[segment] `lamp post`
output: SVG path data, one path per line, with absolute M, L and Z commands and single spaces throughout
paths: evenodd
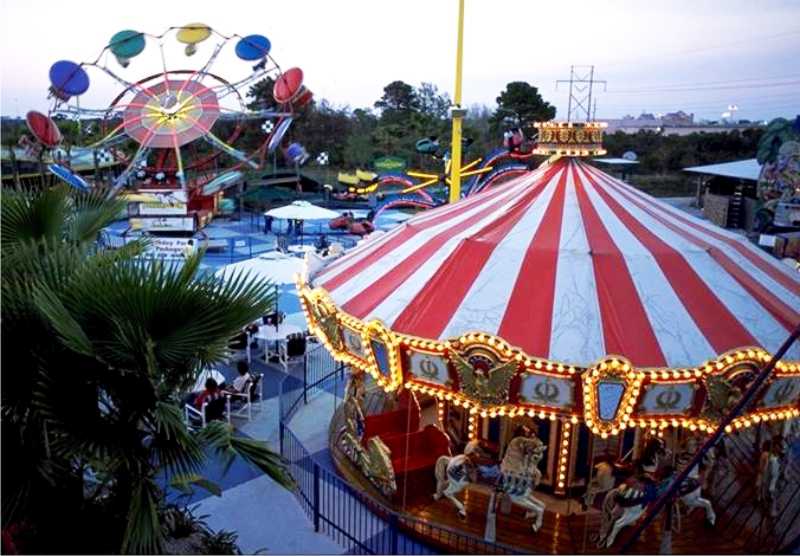
M 461 108 L 462 89 L 463 30 L 464 0 L 458 0 L 459 4 L 457 49 L 456 58 L 456 75 L 454 99 L 454 105 L 451 110 L 452 120 L 452 130 L 451 153 L 452 157 L 451 168 L 451 180 L 449 192 L 449 202 L 454 203 L 460 199 L 461 189 L 461 178 L 462 122 L 466 111 Z

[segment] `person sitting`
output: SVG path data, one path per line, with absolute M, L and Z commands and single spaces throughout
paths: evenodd
M 202 410 L 204 402 L 210 402 L 219 397 L 220 393 L 220 389 L 217 381 L 213 378 L 209 378 L 204 382 L 205 389 L 196 395 L 191 404 L 198 410 Z
M 237 363 L 238 376 L 234 379 L 232 384 L 228 389 L 229 391 L 241 394 L 245 393 L 248 386 L 252 379 L 252 377 L 249 371 L 249 365 L 246 360 L 239 360 Z
M 315 244 L 317 251 L 326 251 L 330 245 L 325 234 L 321 234 Z M 324 252 L 323 255 L 324 257 Z

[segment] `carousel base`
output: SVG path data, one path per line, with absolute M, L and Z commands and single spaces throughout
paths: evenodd
M 559 511 L 546 510 L 542 528 L 534 533 L 531 529 L 531 519 L 526 519 L 524 510 L 514 505 L 506 515 L 499 507 L 496 520 L 496 542 L 529 553 L 574 554 L 616 554 L 627 538 L 625 530 L 610 550 L 596 547 L 596 534 L 600 527 L 601 513 L 596 510 L 582 511 L 579 501 L 558 499 L 537 492 L 538 497 L 551 507 L 558 507 Z M 333 449 L 332 454 L 337 470 L 354 488 L 394 510 L 483 540 L 490 493 L 488 489 L 481 486 L 467 489 L 461 499 L 467 509 L 467 519 L 460 519 L 452 503 L 444 499 L 437 501 L 416 496 L 407 504 L 397 503 L 383 496 L 352 464 L 339 450 Z M 702 515 L 698 512 L 683 520 L 681 531 L 672 535 L 672 554 L 742 554 L 747 552 L 743 542 L 717 535 L 713 528 L 705 524 Z M 464 553 L 464 546 L 458 537 L 441 535 L 435 528 L 404 526 L 401 520 L 400 528 L 403 533 L 413 537 L 442 553 Z M 657 520 L 640 538 L 632 549 L 632 553 L 645 554 L 661 554 L 663 524 Z M 370 509 L 380 512 L 379 505 Z

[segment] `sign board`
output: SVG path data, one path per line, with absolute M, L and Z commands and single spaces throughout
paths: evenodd
M 758 245 L 766 247 L 775 247 L 777 237 L 773 235 L 761 234 L 759 236 Z
M 197 251 L 198 244 L 198 240 L 191 238 L 172 238 L 154 237 L 149 239 L 149 244 L 146 250 L 146 256 L 154 258 L 167 259 L 184 259 Z
M 553 377 L 540 374 L 523 374 L 519 392 L 519 401 L 523 403 L 563 408 L 573 407 L 574 402 L 574 384 L 571 378 Z
M 151 231 L 157 232 L 166 231 L 195 232 L 195 220 L 193 216 L 161 216 L 163 217 L 151 216 L 153 217 L 135 218 L 129 218 L 129 224 L 132 230 Z
M 376 159 L 373 163 L 374 169 L 379 172 L 390 173 L 400 173 L 406 170 L 406 161 L 401 158 L 393 156 L 384 156 Z
M 151 215 L 155 216 L 168 215 L 186 215 L 188 212 L 188 201 L 186 192 L 182 191 L 171 191 L 167 192 L 159 192 L 139 194 L 140 197 L 147 197 L 153 200 L 135 203 L 131 203 L 131 209 L 129 213 L 135 215 Z

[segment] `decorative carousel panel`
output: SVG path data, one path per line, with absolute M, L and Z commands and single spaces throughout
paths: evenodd
M 493 350 L 478 346 L 467 349 L 462 355 L 451 350 L 450 357 L 460 379 L 460 390 L 468 398 L 484 406 L 501 405 L 508 402 L 510 385 L 512 380 L 518 369 L 519 365 L 516 360 L 504 361 L 499 358 Z
M 694 403 L 697 386 L 693 383 L 677 383 L 665 384 L 653 383 L 644 387 L 644 395 L 636 413 L 640 416 L 661 415 L 685 415 L 690 411 Z
M 406 356 L 408 372 L 413 376 L 414 380 L 427 382 L 447 387 L 451 387 L 451 381 L 448 371 L 448 363 L 444 356 L 415 350 L 409 349 Z
M 335 312 L 325 307 L 323 303 L 318 300 L 313 300 L 303 295 L 302 299 L 308 310 L 308 315 L 317 334 L 322 334 L 331 348 L 337 351 L 342 349 L 342 331 Z
M 584 417 L 587 424 L 595 434 L 615 434 L 619 432 L 621 426 L 628 423 L 630 419 L 639 396 L 641 384 L 645 375 L 640 371 L 634 370 L 628 361 L 618 357 L 612 357 L 601 361 L 592 368 L 583 373 L 583 395 Z
M 390 352 L 385 343 L 378 339 L 371 339 L 370 344 L 374 360 L 377 368 L 380 373 L 388 379 L 392 379 L 392 373 L 390 361 Z
M 360 332 L 352 329 L 345 325 L 342 329 L 342 335 L 344 342 L 346 351 L 362 360 L 366 358 L 363 342 Z
M 776 377 L 769 385 L 761 401 L 761 406 L 765 408 L 771 408 L 792 405 L 797 405 L 800 400 L 800 377 Z
M 597 383 L 596 390 L 596 396 L 599 419 L 606 421 L 611 421 L 615 420 L 625 392 L 625 385 L 622 381 L 616 380 L 602 380 Z
M 522 378 L 519 393 L 519 401 L 523 403 L 567 409 L 571 409 L 575 402 L 574 397 L 574 383 L 571 378 L 557 377 L 539 374 L 524 374 Z

